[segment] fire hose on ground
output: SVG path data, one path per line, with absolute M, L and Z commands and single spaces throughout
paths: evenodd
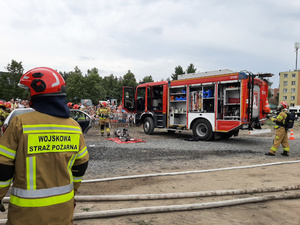
M 100 211 L 78 213 L 74 213 L 74 220 L 97 218 L 102 218 L 137 214 L 156 213 L 164 212 L 181 211 L 205 209 L 251 203 L 262 202 L 273 200 L 293 199 L 300 198 L 300 193 L 291 193 L 293 194 L 269 195 L 265 195 L 261 196 L 238 199 L 220 201 L 195 204 L 172 205 L 166 206 L 162 206 L 144 207 L 123 209 Z M 300 189 L 300 185 L 293 185 L 289 186 L 264 188 L 240 189 L 210 191 L 194 192 L 178 193 L 156 194 L 126 195 L 98 195 L 76 196 L 76 201 L 117 201 L 140 200 L 172 199 L 177 198 L 207 197 L 210 196 L 234 195 L 243 194 L 249 194 L 267 192 L 273 192 L 291 190 L 296 190 Z M 300 159 L 296 161 L 290 161 L 255 165 L 249 166 L 231 167 L 209 170 L 179 172 L 178 175 L 199 172 L 207 172 L 220 171 L 232 169 L 252 168 L 257 167 L 274 165 L 295 163 L 299 163 Z M 9 202 L 9 197 L 5 197 L 2 202 Z M 5 224 L 6 220 L 0 220 L 0 225 Z M 128 176 L 124 178 L 126 179 L 132 178 L 134 176 Z M 103 179 L 98 179 L 98 181 L 103 181 Z M 175 175 L 175 172 L 170 174 Z M 95 179 L 91 181 L 96 182 Z M 153 174 L 149 175 L 153 177 Z M 118 179 L 122 179 L 119 176 Z M 140 177 L 141 175 L 136 175 Z
M 258 196 L 260 197 L 254 197 L 239 199 L 228 200 L 222 201 L 193 204 L 174 205 L 164 206 L 145 207 L 111 210 L 101 211 L 87 212 L 79 213 L 75 213 L 73 218 L 76 220 L 96 218 L 102 218 L 119 216 L 130 215 L 142 214 L 153 213 L 172 212 L 177 211 L 185 211 L 192 210 L 207 209 L 211 208 L 220 207 L 230 206 L 242 204 L 262 202 L 272 200 L 276 200 L 291 199 L 300 198 L 300 193 L 296 193 L 292 194 L 272 195 Z
M 193 171 L 175 172 L 167 173 L 149 174 L 135 175 L 106 178 L 95 179 L 83 180 L 82 183 L 88 183 L 101 182 L 119 180 L 127 179 L 144 178 L 152 177 L 165 176 L 184 175 L 188 174 L 199 173 L 215 172 L 229 170 L 241 169 L 245 169 L 259 167 L 269 166 L 285 164 L 299 163 L 300 161 L 300 160 L 295 160 L 297 161 L 289 161 L 270 163 L 260 164 L 244 166 L 232 167 L 219 168 L 215 169 L 199 170 Z

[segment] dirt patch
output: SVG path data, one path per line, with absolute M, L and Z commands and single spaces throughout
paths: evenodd
M 145 178 L 94 183 L 90 184 L 83 184 L 78 195 L 114 195 L 170 193 L 192 192 L 214 190 L 222 190 L 275 187 L 299 184 L 299 175 L 300 167 L 299 163 L 271 166 L 203 173 Z M 170 224 L 174 225 L 191 224 L 223 224 L 227 225 L 238 224 L 300 224 L 299 212 L 300 206 L 300 199 L 293 199 L 291 200 L 279 200 L 226 207 L 200 210 L 134 215 L 130 215 L 111 218 L 92 219 L 88 220 L 76 221 L 75 224 L 81 225 L 108 224 L 112 225 L 123 224 L 155 225 L 160 224 Z M 220 201 L 239 198 L 245 198 L 269 194 L 295 193 L 300 191 L 286 191 L 282 192 L 257 194 L 250 194 L 234 196 L 204 197 L 166 200 L 138 201 L 123 201 L 78 203 L 76 212 L 95 211 L 152 206 L 189 204 Z M 258 156 L 249 157 L 239 156 L 235 156 L 233 161 L 231 157 L 217 158 L 212 158 L 215 168 L 262 164 L 285 160 L 298 160 L 296 159 L 277 158 Z M 166 138 L 187 138 L 192 136 L 191 131 L 184 131 L 172 135 L 163 130 L 156 130 L 153 135 L 145 135 L 141 127 L 132 127 L 129 132 L 132 137 L 146 140 L 151 138 L 155 139 Z M 179 165 L 170 172 L 191 170 L 198 170 L 206 168 L 192 162 L 188 165 Z M 266 126 L 271 129 L 271 133 L 256 135 L 257 138 L 266 137 L 273 138 L 275 133 L 272 127 Z M 299 138 L 299 126 L 297 123 L 293 130 L 294 137 Z M 148 167 L 142 167 L 144 174 L 153 173 Z M 239 135 L 244 136 L 249 135 L 249 131 L 241 131 Z M 162 167 L 157 169 L 165 172 Z
M 283 165 L 246 169 L 195 174 L 167 177 L 158 177 L 116 181 L 87 184 L 83 184 L 80 190 L 80 195 L 113 195 L 169 193 L 192 192 L 214 190 L 223 190 L 271 187 L 276 187 L 297 184 L 299 179 L 299 163 L 297 164 Z M 173 224 L 181 225 L 182 224 L 296 224 L 300 224 L 300 219 L 298 215 L 300 207 L 300 199 L 294 199 L 292 200 L 280 200 L 265 202 L 210 209 L 165 213 L 160 213 L 124 216 L 112 218 L 107 218 L 77 221 L 74 223 L 79 225 L 96 224 Z M 221 201 L 231 199 L 254 197 L 263 194 L 246 194 L 235 196 L 222 196 L 190 198 L 182 199 L 144 201 L 122 201 L 78 203 L 77 205 L 76 212 L 108 210 L 116 209 L 168 205 L 179 205 Z M 266 194 L 272 194 L 293 193 L 293 191 L 275 193 L 263 193 Z M 246 164 L 241 158 L 240 164 Z
M 91 183 L 83 183 L 79 191 L 78 195 L 114 195 L 176 193 L 216 190 L 246 189 L 253 188 L 276 187 L 299 184 L 299 175 L 300 167 L 299 163 L 293 163 L 270 166 L 231 170 L 170 176 L 165 176 L 122 180 L 114 181 Z M 296 225 L 300 224 L 299 209 L 300 211 L 300 199 L 291 199 L 289 200 L 279 200 L 224 207 L 200 210 L 182 211 L 163 213 L 155 213 L 83 220 L 73 221 L 77 225 L 96 225 L 100 224 L 111 225 L 177 225 L 188 224 L 192 225 L 196 224 L 233 225 L 245 224 L 249 225 L 270 224 L 292 224 Z M 75 213 L 153 206 L 194 204 L 199 203 L 220 201 L 239 198 L 245 198 L 269 194 L 298 193 L 300 191 L 286 191 L 275 193 L 249 194 L 230 196 L 219 196 L 164 200 L 120 201 L 84 202 L 77 202 Z M 296 158 L 267 157 L 254 155 L 253 156 L 235 155 L 236 156 L 218 157 L 210 157 L 204 165 L 194 161 L 183 165 L 179 163 L 167 171 L 163 168 L 156 168 L 155 172 L 153 169 L 142 165 L 131 172 L 135 174 L 142 172 L 144 174 L 164 172 L 173 172 L 201 170 L 208 169 L 208 163 L 215 168 L 220 168 L 261 164 L 283 161 L 299 160 Z M 160 139 L 187 138 L 192 136 L 191 131 L 183 131 L 180 133 L 170 134 L 164 130 L 156 130 L 153 135 L 148 135 L 144 134 L 142 127 L 131 127 L 129 131 L 133 138 L 148 140 L 149 139 Z M 96 128 L 89 131 L 86 137 L 86 142 L 104 137 L 100 137 L 99 130 Z M 257 138 L 263 137 L 270 138 L 270 144 L 275 133 L 271 126 L 265 128 L 271 128 L 271 133 L 256 135 Z M 294 135 L 297 140 L 299 139 L 299 124 L 297 124 L 293 130 Z M 248 131 L 241 131 L 239 136 L 245 136 L 249 135 Z M 6 218 L 6 213 L 1 213 L 0 218 Z

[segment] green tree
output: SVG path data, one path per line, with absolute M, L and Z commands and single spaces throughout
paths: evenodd
M 119 79 L 112 74 L 111 75 L 104 77 L 103 82 L 104 87 L 106 90 L 106 99 L 117 99 L 118 103 L 120 100 L 120 93 L 122 93 L 122 84 L 119 84 Z
M 11 75 L 10 73 L 6 72 L 0 72 L 0 99 L 3 100 L 9 100 L 13 97 L 10 92 L 10 88 L 11 86 L 9 84 L 9 79 Z
M 269 86 L 268 93 L 268 98 L 271 98 L 273 94 L 272 95 L 271 87 L 273 83 L 274 82 L 272 82 L 268 80 L 268 88 Z
M 134 88 L 138 85 L 137 84 L 136 79 L 134 74 L 129 70 L 128 71 L 123 77 L 123 86 L 135 87 Z
M 59 71 L 60 74 L 64 79 L 66 81 L 70 73 L 71 72 L 63 72 Z
M 103 100 L 106 94 L 106 91 L 102 84 L 103 83 L 103 79 L 100 76 L 97 68 L 92 68 L 92 69 L 87 71 L 87 74 L 85 78 L 84 76 L 84 83 L 85 83 L 84 87 L 86 95 L 85 94 L 84 98 L 88 98 L 92 100 L 93 104 L 96 105 L 99 103 L 99 100 Z
M 2 73 L 1 78 L 0 84 L 1 90 L 1 97 L 5 100 L 9 100 L 12 98 L 17 98 L 26 99 L 29 93 L 24 89 L 17 86 L 20 80 L 20 79 L 24 72 L 24 68 L 23 67 L 22 62 L 18 62 L 14 60 L 12 60 L 10 64 L 9 62 L 5 68 L 8 72 L 6 73 Z
M 193 67 L 195 66 L 191 63 L 187 68 L 186 72 L 189 73 L 195 73 L 197 69 Z
M 115 93 L 114 98 L 117 99 L 117 100 L 120 105 L 122 101 L 123 89 L 123 81 L 124 81 L 123 77 L 120 76 L 117 80 L 117 85 Z
M 176 67 L 175 68 L 175 73 L 171 75 L 171 79 L 173 80 L 177 80 L 178 79 L 178 75 L 184 74 L 183 68 L 179 65 Z
M 70 71 L 69 74 L 69 75 L 66 81 L 66 88 L 67 86 L 66 92 L 68 101 L 70 101 L 76 103 L 80 102 L 80 99 L 85 98 L 86 94 L 86 91 L 85 91 L 87 88 L 85 86 L 84 78 L 80 69 L 76 66 L 74 69 L 74 71 Z
M 153 77 L 152 79 L 152 75 L 148 75 L 150 76 L 145 76 L 140 83 L 145 83 L 154 82 Z

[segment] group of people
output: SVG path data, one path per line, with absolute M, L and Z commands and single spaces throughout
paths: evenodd
M 88 165 L 89 156 L 83 134 L 79 125 L 76 121 L 70 118 L 70 108 L 76 105 L 66 104 L 66 85 L 62 76 L 55 70 L 45 67 L 40 67 L 30 70 L 21 76 L 20 87 L 24 87 L 30 91 L 30 105 L 35 111 L 13 117 L 6 131 L 0 139 L 0 211 L 4 211 L 3 199 L 12 185 L 8 210 L 8 219 L 6 224 L 10 225 L 17 224 L 62 224 L 69 225 L 73 224 L 73 215 L 76 204 L 74 197 L 77 192 Z M 286 118 L 286 113 L 288 106 L 286 102 L 281 102 L 278 116 L 272 119 L 276 124 L 276 134 L 273 145 L 267 155 L 274 156 L 280 144 L 284 145 L 282 155 L 288 156 L 290 151 L 286 130 L 284 126 Z M 101 135 L 106 127 L 107 136 L 110 134 L 109 125 L 114 109 L 118 113 L 123 111 L 104 102 L 100 102 L 98 107 L 91 109 L 91 114 L 99 116 Z M 8 102 L 1 101 L 0 106 L 1 110 L 11 111 L 12 107 Z M 89 110 L 88 106 L 82 106 L 81 110 Z M 124 119 L 117 114 L 118 121 Z
M 99 119 L 100 131 L 101 136 L 104 136 L 105 130 L 108 138 L 110 135 L 110 129 L 112 123 L 114 125 L 112 126 L 122 125 L 126 124 L 131 125 L 133 124 L 133 118 L 132 114 L 128 114 L 125 110 L 123 110 L 121 106 L 116 107 L 114 103 L 109 104 L 111 103 L 108 101 L 99 101 L 99 105 L 97 106 L 96 115 L 95 114 L 96 119 Z
M 10 111 L 11 111 L 18 108 L 30 108 L 29 101 L 27 100 L 17 100 L 11 99 L 10 101 L 0 100 L 5 104 L 7 104 L 7 108 L 9 104 L 10 106 Z
M 108 138 L 110 135 L 110 129 L 112 124 L 115 125 L 123 123 L 128 123 L 126 124 L 132 125 L 134 120 L 133 119 L 133 115 L 128 113 L 124 110 L 122 108 L 120 104 L 117 108 L 117 106 L 113 102 L 107 101 L 99 101 L 99 104 L 96 106 L 90 106 L 84 103 L 80 103 L 76 104 L 69 102 L 67 104 L 70 109 L 78 109 L 84 111 L 90 115 L 95 120 L 98 125 L 99 122 L 101 136 L 104 136 L 105 131 Z

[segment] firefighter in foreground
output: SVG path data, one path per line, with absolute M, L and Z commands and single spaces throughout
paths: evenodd
M 278 107 L 279 114 L 278 115 L 276 118 L 271 117 L 271 120 L 277 124 L 273 127 L 277 130 L 276 131 L 273 145 L 270 150 L 271 151 L 264 153 L 267 155 L 271 156 L 275 156 L 277 150 L 281 143 L 284 151 L 280 154 L 284 156 L 289 156 L 290 146 L 289 146 L 287 130 L 285 125 L 286 123 L 288 104 L 285 102 L 281 102 Z
M 69 225 L 73 224 L 73 215 L 75 203 L 74 197 L 81 183 L 82 178 L 87 168 L 89 156 L 87 150 L 83 134 L 78 123 L 69 117 L 70 112 L 67 106 L 65 90 L 65 81 L 59 73 L 52 69 L 44 67 L 39 67 L 29 71 L 22 76 L 18 84 L 30 90 L 31 100 L 30 104 L 36 111 L 15 116 L 0 140 L 0 199 L 2 200 L 8 191 L 12 182 L 10 201 L 8 208 L 8 225 L 23 225 L 32 224 L 36 225 L 59 224 Z
M 111 136 L 110 135 L 109 118 L 110 114 L 110 110 L 106 107 L 107 105 L 107 103 L 105 102 L 101 103 L 100 102 L 100 106 L 97 110 L 97 115 L 99 116 L 100 130 L 101 136 L 104 136 L 104 128 L 106 128 L 107 137 Z

